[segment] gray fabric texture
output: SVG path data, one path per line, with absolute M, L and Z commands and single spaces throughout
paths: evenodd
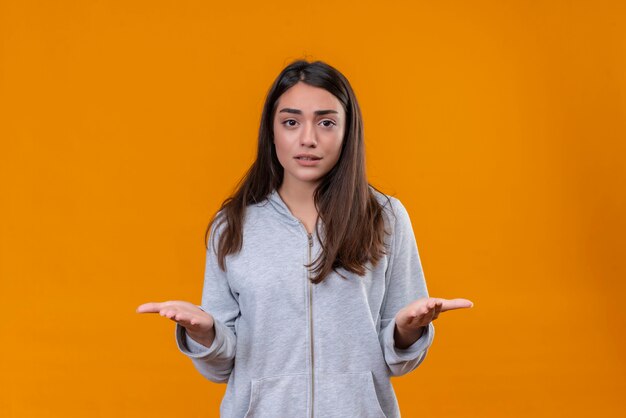
M 242 251 L 226 258 L 226 272 L 219 269 L 215 252 L 221 228 L 212 228 L 207 252 L 201 307 L 215 318 L 215 339 L 209 348 L 186 336 L 185 328 L 176 323 L 175 336 L 179 350 L 190 358 L 198 372 L 212 382 L 228 384 L 220 406 L 220 416 L 224 418 L 316 417 L 321 418 L 395 418 L 401 415 L 390 378 L 410 373 L 423 361 L 434 336 L 433 323 L 428 324 L 419 340 L 404 350 L 394 346 L 395 314 L 416 299 L 429 296 L 411 223 L 406 209 L 397 198 L 372 190 L 384 209 L 386 228 L 391 234 L 385 237 L 386 254 L 373 269 L 369 263 L 366 275 L 361 276 L 339 269 L 347 281 L 334 272 L 318 285 L 309 282 L 305 264 L 317 257 L 321 248 L 316 232 L 311 241 L 304 226 L 291 212 L 275 189 L 262 201 L 248 207 L 245 215 Z

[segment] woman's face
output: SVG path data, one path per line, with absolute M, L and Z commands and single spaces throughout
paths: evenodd
M 339 100 L 327 90 L 309 85 L 302 82 L 298 82 L 279 97 L 273 122 L 274 142 L 278 159 L 284 169 L 283 186 L 303 185 L 303 183 L 316 184 L 334 167 L 338 160 L 341 150 L 345 125 L 345 112 Z

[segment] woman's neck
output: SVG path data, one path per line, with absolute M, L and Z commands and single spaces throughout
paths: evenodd
M 301 221 L 305 226 L 308 232 L 312 233 L 316 225 L 318 215 L 314 200 L 314 194 L 317 184 L 313 183 L 304 183 L 292 184 L 284 182 L 278 189 L 278 193 L 293 215 Z

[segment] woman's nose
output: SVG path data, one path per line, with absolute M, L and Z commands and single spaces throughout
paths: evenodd
M 303 130 L 302 131 L 301 141 L 301 145 L 305 146 L 314 147 L 318 144 L 317 143 L 315 128 L 312 124 L 306 124 Z

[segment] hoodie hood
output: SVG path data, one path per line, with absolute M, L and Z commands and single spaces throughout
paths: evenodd
M 277 215 L 281 217 L 285 222 L 292 224 L 298 224 L 302 222 L 294 216 L 276 189 L 274 189 L 267 195 L 266 199 L 275 211 Z
M 266 202 L 262 202 L 261 205 L 265 206 L 269 206 L 273 209 L 272 212 L 284 222 L 291 225 L 299 226 L 304 228 L 304 224 L 296 217 L 293 214 L 276 189 L 271 191 L 266 198 Z M 317 219 L 317 226 L 322 236 L 324 235 L 323 224 L 319 216 Z M 317 236 L 317 231 L 313 231 L 313 236 Z

